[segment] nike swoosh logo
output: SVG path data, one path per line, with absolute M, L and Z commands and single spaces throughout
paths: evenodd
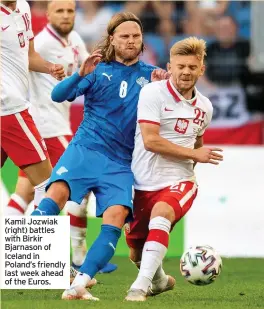
M 169 108 L 165 107 L 165 111 L 174 111 L 171 109 L 167 109 Z
M 158 250 L 145 249 L 147 250 L 145 251 L 151 251 L 158 252 Z
M 1 27 L 2 31 L 4 31 L 10 27 L 10 25 L 9 25 L 5 27 Z
M 56 57 L 58 58 L 62 58 L 64 56 L 62 55 L 58 56 Z

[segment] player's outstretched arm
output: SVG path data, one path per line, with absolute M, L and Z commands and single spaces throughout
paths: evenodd
M 59 83 L 55 86 L 51 93 L 51 97 L 54 102 L 61 103 L 67 100 L 68 101 L 72 101 L 78 96 L 83 94 L 78 88 L 78 84 L 84 79 L 77 73 L 76 73 L 71 76 L 65 79 Z
M 31 40 L 29 44 L 29 54 L 28 52 L 29 60 L 29 70 L 37 72 L 49 74 L 51 75 L 58 80 L 62 80 L 65 76 L 65 74 L 63 66 L 59 64 L 54 64 L 50 62 L 47 61 L 40 56 L 40 54 L 35 51 L 34 44 L 34 40 Z
M 219 153 L 223 150 L 219 148 L 209 148 L 203 147 L 196 149 L 192 149 L 175 144 L 160 136 L 159 131 L 159 125 L 155 124 L 145 123 L 140 123 L 140 127 L 145 149 L 154 153 L 157 153 L 162 155 L 169 156 L 182 160 L 191 159 L 197 162 L 204 163 L 208 163 L 217 165 L 221 161 L 223 160 L 223 156 Z

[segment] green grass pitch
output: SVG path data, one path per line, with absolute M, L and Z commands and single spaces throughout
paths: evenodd
M 251 309 L 264 308 L 264 259 L 223 259 L 223 270 L 219 278 L 211 285 L 202 287 L 192 285 L 185 281 L 179 271 L 179 259 L 175 258 L 165 259 L 164 266 L 166 272 L 176 277 L 176 286 L 174 290 L 148 299 L 143 303 L 124 302 L 124 298 L 127 290 L 135 278 L 137 273 L 135 266 L 131 264 L 127 258 L 116 257 L 112 261 L 118 264 L 118 270 L 110 274 L 103 274 L 96 277 L 100 283 L 91 290 L 93 295 L 100 298 L 100 302 L 74 301 L 64 301 L 60 300 L 63 290 L 2 290 L 2 309 L 71 309 L 95 308 L 102 309 L 132 309 L 136 308 L 145 309 L 145 308 L 170 309 L 176 308 L 183 309 L 234 309 L 242 309 L 246 308 Z

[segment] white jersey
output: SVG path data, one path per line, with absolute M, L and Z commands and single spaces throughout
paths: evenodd
M 68 135 L 72 134 L 70 126 L 70 103 L 66 101 L 62 103 L 56 103 L 51 100 L 51 92 L 58 82 L 55 78 L 50 75 L 36 72 L 30 72 L 30 99 L 32 106 L 30 109 L 37 127 L 42 137 L 47 138 L 63 135 Z M 77 70 L 79 66 L 89 55 L 83 41 L 77 32 L 73 31 L 69 34 L 68 39 L 63 38 L 53 29 L 51 25 L 47 25 L 35 38 L 35 50 L 45 59 L 50 62 L 63 65 L 66 75 L 69 76 Z
M 1 88 L 0 90 L 1 106 L 0 116 L 4 116 L 20 112 L 28 108 L 30 103 L 27 101 L 28 93 L 28 70 L 29 62 L 28 58 L 29 46 L 29 41 L 34 38 L 31 26 L 31 15 L 28 3 L 24 0 L 18 0 L 17 3 L 16 10 L 13 11 L 1 3 L 0 6 L 1 36 L 1 46 L 0 50 L 1 56 Z
M 143 141 L 139 125 L 140 122 L 152 123 L 160 126 L 160 136 L 175 144 L 185 147 L 193 149 L 197 136 L 202 136 L 206 128 L 209 124 L 212 118 L 212 114 L 213 110 L 211 102 L 195 88 L 195 96 L 192 100 L 187 100 L 179 94 L 170 81 L 162 80 L 164 81 L 154 82 L 147 85 L 140 92 L 138 107 L 138 121 L 135 139 L 135 145 L 132 162 L 132 168 L 135 178 L 135 188 L 139 190 L 148 191 L 154 191 L 159 190 L 182 181 L 195 181 L 195 177 L 194 173 L 192 160 L 180 160 L 151 152 L 145 150 Z

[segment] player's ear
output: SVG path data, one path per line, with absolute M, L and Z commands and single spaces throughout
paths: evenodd
M 167 72 L 170 73 L 171 73 L 171 65 L 168 61 L 167 66 Z
M 113 35 L 111 35 L 109 36 L 110 44 L 114 46 L 115 45 L 113 41 L 114 41 L 114 39 Z
M 201 69 L 201 71 L 199 75 L 200 76 L 204 75 L 205 69 L 205 64 L 202 64 Z

